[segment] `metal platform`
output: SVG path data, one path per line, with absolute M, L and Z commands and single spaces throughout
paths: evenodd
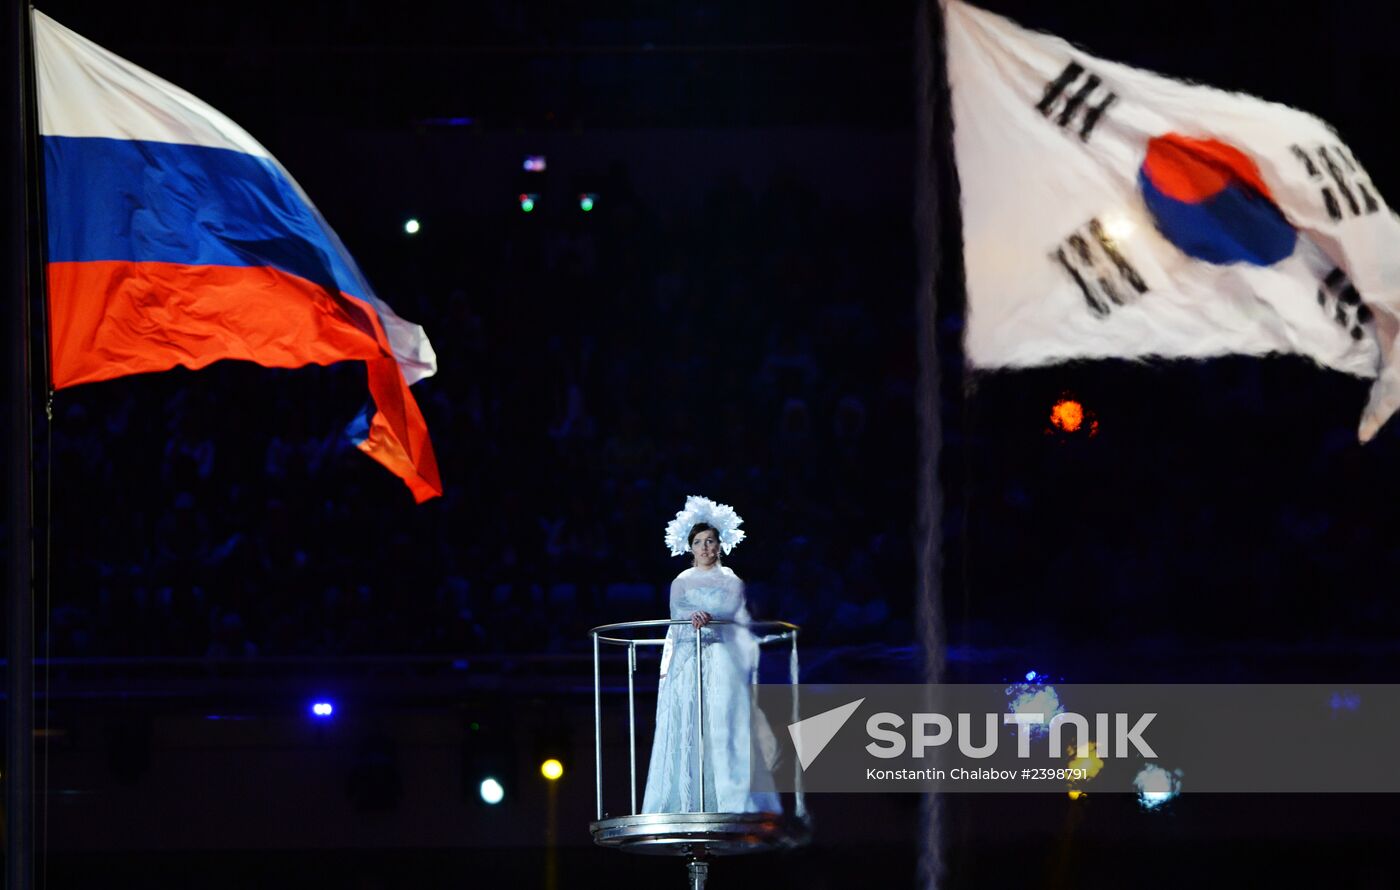
M 809 830 L 804 822 L 772 813 L 690 813 L 686 814 L 642 814 L 617 817 L 593 822 L 590 827 L 593 838 L 598 845 L 644 854 L 703 858 L 738 855 L 797 847 L 809 841 Z
M 664 648 L 667 638 L 638 638 L 633 634 L 648 633 L 690 623 L 682 618 L 612 624 L 592 629 L 594 668 L 596 819 L 589 827 L 595 844 L 625 852 L 686 858 L 689 890 L 705 890 L 712 859 L 798 847 L 811 841 L 811 829 L 800 784 L 793 798 L 792 816 L 774 812 L 744 813 L 707 811 L 705 787 L 706 760 L 703 636 L 695 632 L 695 739 L 698 813 L 638 813 L 638 788 L 635 683 L 639 648 Z M 628 741 L 628 801 L 631 814 L 607 818 L 604 803 L 601 650 L 604 645 L 626 649 Z M 797 626 L 782 622 L 749 622 L 746 628 L 763 634 L 754 639 L 761 651 L 766 644 L 787 643 L 789 651 L 789 683 L 798 683 Z M 727 620 L 712 620 L 707 626 L 715 629 L 734 623 Z M 758 682 L 757 664 L 749 676 L 750 685 Z M 794 694 L 793 720 L 797 720 L 796 698 Z

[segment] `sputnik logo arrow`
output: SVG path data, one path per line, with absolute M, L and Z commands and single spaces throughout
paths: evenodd
M 800 763 L 805 771 L 839 731 L 864 701 L 863 698 L 791 724 L 787 727 Z

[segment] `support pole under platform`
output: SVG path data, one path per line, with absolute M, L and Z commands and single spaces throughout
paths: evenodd
M 705 890 L 709 867 L 709 863 L 703 860 L 697 859 L 693 859 L 688 862 L 689 890 Z

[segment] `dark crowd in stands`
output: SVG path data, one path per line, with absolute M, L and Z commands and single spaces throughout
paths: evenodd
M 563 204 L 427 223 L 420 237 L 389 240 L 340 222 L 341 232 L 385 301 L 426 328 L 439 356 L 440 374 L 413 388 L 429 423 L 447 495 L 417 507 L 397 480 L 352 447 L 342 431 L 366 400 L 361 366 L 279 370 L 232 363 L 86 385 L 55 394 L 52 430 L 52 654 L 56 656 L 322 656 L 584 651 L 587 628 L 604 622 L 666 617 L 668 582 L 688 561 L 666 555 L 662 529 L 690 493 L 735 505 L 750 536 L 725 562 L 745 578 L 753 614 L 801 623 L 812 643 L 911 643 L 915 435 L 911 234 L 904 210 L 839 208 L 806 184 L 778 181 L 753 189 L 733 178 L 710 190 L 701 207 L 667 212 L 643 204 L 615 169 L 592 214 Z
M 912 234 L 905 207 L 845 207 L 803 181 L 718 182 L 698 207 L 648 207 L 615 168 L 602 182 L 595 211 L 547 194 L 531 215 L 510 204 L 488 215 L 427 219 L 419 236 L 386 238 L 381 220 L 336 221 L 382 298 L 429 331 L 441 371 L 415 387 L 436 447 L 447 495 L 416 507 L 400 482 L 352 447 L 342 432 L 367 400 L 361 366 L 279 370 L 232 362 L 86 385 L 55 394 L 52 440 L 52 653 L 57 656 L 320 656 L 586 652 L 589 626 L 666 616 L 668 583 L 688 559 L 666 555 L 662 530 L 690 493 L 735 505 L 750 536 L 726 561 L 745 579 L 753 615 L 801 623 L 806 646 L 901 648 L 915 643 L 916 376 Z M 1066 653 L 1108 647 L 1182 654 L 1227 640 L 1355 653 L 1354 640 L 1393 648 L 1400 606 L 1376 581 L 1400 571 L 1393 503 L 1400 494 L 1395 423 L 1363 449 L 1354 436 L 1368 384 L 1295 357 L 1159 363 L 1092 362 L 1010 373 L 963 375 L 958 347 L 960 306 L 951 300 L 941 308 L 943 599 L 953 668 L 980 648 Z M 1049 408 L 1062 397 L 1081 398 L 1097 427 L 1070 435 L 1049 426 Z
M 1400 540 L 1393 506 L 1400 497 L 1400 430 L 1394 423 L 1364 447 L 1355 434 L 1370 381 L 1324 370 L 1301 357 L 1234 357 L 1204 362 L 1098 362 L 983 377 L 970 401 L 965 440 L 953 446 L 956 470 L 946 473 L 945 551 L 950 590 L 965 581 L 948 606 L 953 635 L 975 645 L 1046 646 L 1051 640 L 1080 651 L 1086 674 L 1103 677 L 1158 656 L 1174 658 L 1176 679 L 1278 681 L 1267 660 L 1295 647 L 1335 658 L 1342 677 L 1380 676 L 1345 659 L 1394 659 L 1400 634 L 1400 604 L 1386 581 L 1400 570 Z M 1092 413 L 1073 435 L 1053 426 L 1047 408 L 1064 397 L 1077 399 Z M 1210 654 L 1221 648 L 1244 647 L 1238 659 Z M 1296 680 L 1312 682 L 1320 676 L 1313 662 Z M 1120 662 L 1102 655 L 1117 650 Z

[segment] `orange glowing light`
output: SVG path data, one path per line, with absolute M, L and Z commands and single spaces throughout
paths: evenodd
M 1089 742 L 1084 745 L 1082 752 L 1073 747 L 1069 748 L 1071 759 L 1067 765 L 1068 768 L 1078 770 L 1086 774 L 1084 779 L 1091 779 L 1097 776 L 1103 767 L 1105 762 L 1097 755 L 1097 743 Z
M 1054 405 L 1051 411 L 1051 420 L 1052 424 L 1063 431 L 1071 433 L 1079 431 L 1083 425 L 1085 412 L 1082 404 L 1077 401 L 1069 399 L 1062 399 Z

